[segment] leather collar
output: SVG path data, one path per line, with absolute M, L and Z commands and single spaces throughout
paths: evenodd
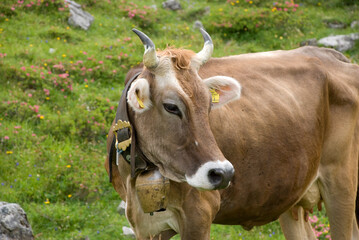
M 125 121 L 130 123 L 132 130 L 132 134 L 129 128 L 124 128 L 117 131 L 117 141 L 122 142 L 126 140 L 131 138 L 131 146 L 124 151 L 120 152 L 116 148 L 116 141 L 115 134 L 112 141 L 111 148 L 109 154 L 109 175 L 110 183 L 112 180 L 112 162 L 114 158 L 114 154 L 121 154 L 124 159 L 131 165 L 131 177 L 134 178 L 137 174 L 146 169 L 152 164 L 150 162 L 137 145 L 136 138 L 136 130 L 134 125 L 130 118 L 128 110 L 127 99 L 127 94 L 130 87 L 133 81 L 137 79 L 141 72 L 138 72 L 127 82 L 123 91 L 117 108 L 115 120 L 116 124 L 118 120 Z

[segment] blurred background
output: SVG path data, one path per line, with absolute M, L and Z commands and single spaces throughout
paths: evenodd
M 203 26 L 214 40 L 214 57 L 245 53 L 296 48 L 302 45 L 313 45 L 333 47 L 341 51 L 354 63 L 359 63 L 359 2 L 352 0 L 312 0 L 290 1 L 248 0 L 167 1 L 153 0 L 134 1 L 124 0 L 77 0 L 80 8 L 73 3 L 57 0 L 1 0 L 0 6 L 0 201 L 19 203 L 27 214 L 36 239 L 131 239 L 123 234 L 122 227 L 129 226 L 124 216 L 120 216 L 116 209 L 121 201 L 109 182 L 104 166 L 106 155 L 106 138 L 120 97 L 125 75 L 129 69 L 142 61 L 143 45 L 130 29 L 134 27 L 146 33 L 161 50 L 169 46 L 186 48 L 197 52 L 202 49 L 203 40 L 198 28 Z M 274 223 L 256 228 L 248 232 L 237 226 L 212 226 L 211 239 L 284 239 L 278 223 Z M 310 219 L 319 239 L 330 239 L 330 227 L 324 211 L 315 210 Z M 80 9 L 86 11 L 94 18 L 77 25 L 73 15 Z

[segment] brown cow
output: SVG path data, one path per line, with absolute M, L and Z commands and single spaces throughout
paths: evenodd
M 210 223 L 225 224 L 239 224 L 248 229 L 279 219 L 286 239 L 315 239 L 309 223 L 304 220 L 304 213 L 323 200 L 329 217 L 332 240 L 359 239 L 357 221 L 355 217 L 355 203 L 357 195 L 358 165 L 359 67 L 351 63 L 340 53 L 332 49 L 305 47 L 294 50 L 247 54 L 218 58 L 210 58 L 213 48 L 212 41 L 207 33 L 201 30 L 205 40 L 204 48 L 197 54 L 188 50 L 170 49 L 156 52 L 154 43 L 144 34 L 134 29 L 145 46 L 144 67 L 135 69 L 128 74 L 127 80 L 140 71 L 138 78 L 133 81 L 127 92 L 127 104 L 130 121 L 136 129 L 137 145 L 152 165 L 159 169 L 162 175 L 170 179 L 167 210 L 151 215 L 142 211 L 135 189 L 135 177 L 131 177 L 131 167 L 121 156 L 117 166 L 114 159 L 110 159 L 112 166 L 112 184 L 127 204 L 126 215 L 138 239 L 148 239 L 153 238 L 168 239 L 177 233 L 184 239 L 210 239 Z M 114 133 L 110 130 L 108 140 L 108 152 L 113 151 Z M 215 89 L 214 101 L 210 102 L 211 96 L 210 89 Z

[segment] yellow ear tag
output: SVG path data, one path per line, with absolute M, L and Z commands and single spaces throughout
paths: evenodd
M 136 96 L 140 107 L 141 108 L 143 109 L 144 107 L 144 105 L 142 101 L 136 93 Z
M 212 102 L 214 103 L 218 103 L 219 101 L 219 96 L 220 96 L 214 89 L 210 89 L 210 90 L 212 97 Z

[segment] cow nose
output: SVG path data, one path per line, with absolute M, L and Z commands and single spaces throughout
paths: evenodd
M 214 189 L 221 189 L 226 188 L 229 184 L 234 174 L 234 170 L 233 168 L 229 169 L 216 168 L 209 170 L 208 175 L 208 177 L 210 182 L 214 187 Z

